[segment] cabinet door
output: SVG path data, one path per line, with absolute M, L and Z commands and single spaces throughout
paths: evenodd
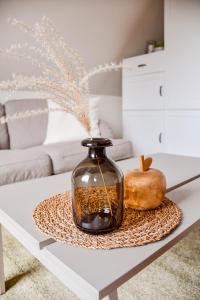
M 124 137 L 132 141 L 134 155 L 149 154 L 151 153 L 162 152 L 164 151 L 164 145 L 162 139 L 163 128 L 164 124 L 163 117 L 163 111 L 123 111 L 123 131 Z
M 165 0 L 165 35 L 166 61 L 167 59 L 166 68 L 166 98 L 167 96 L 166 107 L 169 109 L 189 109 L 200 108 L 200 86 L 199 82 L 200 74 L 200 0 Z
M 164 72 L 158 72 L 160 73 L 155 73 L 138 76 L 131 76 L 123 79 L 123 109 L 126 110 L 133 109 L 133 110 L 137 109 L 141 110 L 142 109 L 146 110 L 147 109 L 155 110 L 163 109 L 164 104 L 163 103 L 162 91 L 164 76 Z
M 199 136 L 200 128 L 200 111 L 165 111 L 165 144 L 166 152 L 170 153 L 186 155 L 192 156 L 196 156 L 200 157 L 200 140 Z

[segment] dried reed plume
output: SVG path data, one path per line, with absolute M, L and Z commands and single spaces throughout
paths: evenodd
M 57 32 L 55 27 L 47 17 L 42 17 L 40 22 L 31 27 L 27 26 L 24 22 L 15 19 L 11 21 L 11 24 L 18 27 L 19 29 L 28 34 L 36 41 L 37 46 L 32 46 L 26 43 L 22 44 L 12 44 L 9 49 L 4 50 L 0 49 L 0 52 L 26 60 L 30 61 L 30 63 L 40 69 L 41 75 L 38 77 L 32 76 L 12 75 L 12 79 L 0 82 L 0 90 L 7 90 L 13 93 L 14 91 L 26 89 L 39 93 L 40 97 L 45 99 L 49 99 L 58 104 L 59 108 L 54 110 L 63 110 L 74 115 L 90 134 L 89 103 L 89 79 L 99 73 L 117 70 L 122 67 L 122 63 L 117 64 L 113 63 L 101 65 L 87 72 L 82 58 L 76 50 L 68 46 L 61 35 Z M 48 113 L 49 109 L 41 110 L 28 111 L 1 118 L 0 121 L 2 123 L 18 119 L 22 119 L 39 114 Z

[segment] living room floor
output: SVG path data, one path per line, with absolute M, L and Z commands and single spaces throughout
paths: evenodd
M 119 295 L 119 300 L 153 300 L 157 299 L 162 300 L 171 299 L 176 300 L 199 300 L 200 290 L 199 282 L 200 274 L 200 225 L 183 239 L 174 247 L 118 289 Z M 3 229 L 4 256 L 7 293 L 1 296 L 1 300 L 29 300 L 38 299 L 47 300 L 51 299 L 58 300 L 72 300 L 79 299 L 66 288 L 44 267 L 17 241 L 6 231 Z M 15 249 L 15 255 L 13 255 L 13 249 Z

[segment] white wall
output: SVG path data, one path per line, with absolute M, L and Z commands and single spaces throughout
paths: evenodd
M 147 40 L 152 39 L 159 40 L 163 39 L 163 0 L 61 0 L 0 0 L 0 48 L 8 47 L 11 43 L 21 41 L 31 41 L 28 37 L 11 26 L 6 21 L 8 17 L 22 19 L 28 24 L 32 24 L 39 20 L 43 15 L 50 17 L 54 22 L 69 44 L 78 49 L 85 59 L 89 68 L 100 63 L 114 61 L 118 61 L 125 57 L 137 55 L 144 53 Z M 91 83 L 91 92 L 95 94 L 121 95 L 121 72 L 115 73 L 103 74 L 93 79 Z M 37 74 L 36 70 L 28 64 L 22 61 L 18 63 L 13 59 L 0 56 L 0 80 L 8 79 L 12 73 Z

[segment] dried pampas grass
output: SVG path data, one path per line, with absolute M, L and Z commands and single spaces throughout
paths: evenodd
M 4 53 L 11 56 L 30 61 L 31 64 L 39 68 L 41 75 L 38 77 L 32 76 L 12 75 L 12 79 L 0 82 L 0 90 L 5 90 L 10 91 L 11 95 L 14 91 L 26 89 L 37 92 L 41 98 L 48 99 L 58 104 L 61 110 L 65 111 L 74 115 L 86 130 L 89 134 L 91 128 L 89 114 L 89 79 L 97 74 L 114 70 L 116 71 L 122 68 L 122 63 L 117 64 L 113 63 L 101 65 L 87 72 L 82 58 L 76 50 L 68 46 L 61 35 L 57 31 L 52 22 L 46 17 L 42 17 L 40 22 L 31 27 L 22 22 L 15 19 L 11 21 L 11 24 L 17 27 L 24 32 L 30 35 L 36 42 L 37 46 L 32 46 L 26 43 L 22 44 L 13 44 L 6 50 L 0 49 L 0 53 Z M 39 114 L 48 113 L 49 109 L 41 110 L 28 111 L 1 118 L 0 121 L 2 123 L 30 117 Z

